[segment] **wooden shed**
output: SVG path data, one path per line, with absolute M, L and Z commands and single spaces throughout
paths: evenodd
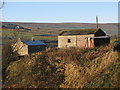
M 13 51 L 17 51 L 17 52 L 20 56 L 27 55 L 31 53 L 33 53 L 41 51 L 45 49 L 46 48 L 46 44 L 39 40 L 33 40 L 35 39 L 27 41 L 23 41 L 19 38 L 17 42 L 16 43 L 12 45 L 13 49 Z
M 99 28 L 94 34 L 94 38 L 93 36 L 94 40 L 94 45 L 95 47 L 103 45 L 108 45 L 110 42 L 110 38 L 107 34 L 106 36 L 106 32 Z
M 96 28 L 98 29 L 87 29 L 73 30 L 67 30 L 60 33 L 58 37 L 58 48 L 62 48 L 75 47 L 84 47 L 88 48 L 95 47 L 103 45 L 108 45 L 110 42 L 110 37 L 105 34 L 107 33 L 100 28 Z

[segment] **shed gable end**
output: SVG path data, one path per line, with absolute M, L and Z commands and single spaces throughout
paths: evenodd
M 100 36 L 106 36 L 106 34 L 102 29 L 98 29 L 94 34 L 95 37 Z

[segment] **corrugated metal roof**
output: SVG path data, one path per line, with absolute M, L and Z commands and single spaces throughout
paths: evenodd
M 39 40 L 31 40 L 29 41 L 21 41 L 24 43 L 28 45 L 46 45 L 46 44 Z

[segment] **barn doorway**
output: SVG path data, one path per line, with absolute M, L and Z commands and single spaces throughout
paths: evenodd
M 85 38 L 86 40 L 85 47 L 88 48 L 94 47 L 93 38 L 91 37 L 87 37 Z

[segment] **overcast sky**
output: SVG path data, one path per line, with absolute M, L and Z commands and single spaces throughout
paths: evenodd
M 99 16 L 99 23 L 117 23 L 118 21 L 118 3 L 116 2 L 7 2 L 4 7 L 3 10 L 3 20 L 1 21 L 10 22 L 32 22 L 49 23 L 53 23 L 70 22 L 87 23 L 95 23 L 95 17 L 98 16 Z

